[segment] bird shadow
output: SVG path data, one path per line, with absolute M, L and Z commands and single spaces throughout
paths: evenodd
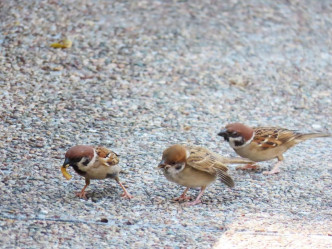
M 98 202 L 102 200 L 109 199 L 114 200 L 122 198 L 121 196 L 122 190 L 118 189 L 115 187 L 110 186 L 105 189 L 95 189 L 91 188 L 90 190 L 87 190 L 87 198 L 91 200 L 93 202 Z

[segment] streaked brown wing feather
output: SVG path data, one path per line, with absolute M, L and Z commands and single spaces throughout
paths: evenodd
M 278 140 L 282 142 L 280 143 L 285 143 L 290 142 L 290 141 L 295 139 L 295 138 L 300 134 L 294 131 L 285 129 L 283 130 L 281 130 L 278 135 Z
M 98 159 L 103 165 L 108 166 L 112 166 L 116 165 L 119 161 L 118 158 L 115 153 L 107 148 L 99 146 L 99 147 L 96 148 L 96 152 L 98 156 Z
M 204 148 L 198 147 L 190 147 L 190 155 L 187 159 L 187 164 L 192 167 L 198 170 L 206 172 L 212 174 L 216 174 L 220 181 L 226 184 L 227 186 L 232 187 L 234 186 L 234 182 L 232 178 L 227 173 L 228 169 L 226 165 L 222 162 L 223 157 Z
M 209 173 L 211 174 L 215 174 L 215 169 L 217 168 L 226 172 L 228 170 L 227 166 L 222 163 L 215 155 L 206 149 L 205 148 L 197 147 L 191 147 L 190 150 L 190 155 L 187 159 L 187 161 L 188 165 L 198 170 L 204 171 Z
M 99 146 L 96 148 L 96 152 L 99 157 L 104 158 L 105 158 L 110 154 L 111 150 L 108 150 L 110 149 L 103 147 Z
M 294 138 L 299 134 L 294 131 L 282 128 L 276 127 L 254 127 L 255 135 L 253 139 L 253 142 L 257 143 L 260 147 L 264 149 L 275 148 L 284 144 L 294 139 Z

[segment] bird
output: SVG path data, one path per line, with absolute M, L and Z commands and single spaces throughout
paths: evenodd
M 225 141 L 228 141 L 230 145 L 235 151 L 240 156 L 251 160 L 255 162 L 267 161 L 272 159 L 277 158 L 278 162 L 273 166 L 272 170 L 263 172 L 263 174 L 269 175 L 279 173 L 281 172 L 279 166 L 284 159 L 283 155 L 287 150 L 301 142 L 305 141 L 312 138 L 325 137 L 331 136 L 331 134 L 325 133 L 302 133 L 284 128 L 276 127 L 250 127 L 241 123 L 232 123 L 225 126 L 225 129 L 221 130 L 218 135 L 223 137 Z M 260 166 L 253 164 L 249 164 L 243 167 L 239 167 L 236 169 L 256 169 Z
M 189 189 L 189 188 L 200 187 L 201 190 L 194 202 L 188 202 L 187 205 L 195 205 L 201 202 L 200 199 L 207 187 L 218 178 L 225 184 L 230 187 L 234 187 L 234 182 L 231 176 L 227 173 L 228 169 L 226 164 L 235 163 L 243 163 L 247 164 L 253 161 L 241 158 L 225 158 L 203 147 L 179 144 L 175 144 L 164 150 L 161 161 L 158 166 L 159 169 L 162 169 L 164 176 L 170 181 L 186 187 L 183 193 L 178 197 L 173 199 L 176 201 L 188 200 L 191 198 L 185 195 Z
M 119 173 L 121 170 L 120 166 L 118 165 L 119 161 L 119 155 L 112 151 L 107 148 L 100 146 L 81 145 L 77 145 L 72 147 L 66 152 L 65 156 L 65 160 L 61 168 L 62 173 L 68 181 L 71 177 L 66 170 L 69 166 L 73 167 L 76 173 L 85 178 L 85 185 L 81 191 L 75 195 L 81 198 L 87 199 L 85 190 L 89 185 L 91 179 L 103 179 L 110 178 L 115 180 L 120 186 L 124 192 L 121 196 L 131 199 L 132 197 L 128 192 L 119 179 Z

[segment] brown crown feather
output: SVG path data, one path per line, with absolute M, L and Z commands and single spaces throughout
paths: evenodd
M 249 140 L 251 139 L 254 132 L 253 128 L 250 127 L 240 123 L 231 123 L 233 124 L 228 124 L 225 128 L 230 132 L 236 132 L 242 136 L 245 140 Z
M 72 147 L 66 152 L 65 157 L 70 159 L 73 158 L 78 158 L 87 157 L 91 160 L 93 158 L 94 154 L 94 150 L 92 146 L 84 145 L 77 145 Z
M 186 150 L 183 145 L 176 144 L 166 149 L 163 153 L 163 157 L 162 157 L 165 161 L 167 163 L 176 162 L 174 163 L 186 162 Z

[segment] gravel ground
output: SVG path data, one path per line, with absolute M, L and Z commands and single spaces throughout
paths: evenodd
M 237 121 L 252 125 L 276 125 L 302 131 L 317 131 L 332 132 L 331 82 L 332 74 L 332 1 L 263 0 L 241 1 L 110 1 L 102 0 L 68 1 L 20 1 L 2 0 L 0 4 L 0 96 L 1 100 L 0 147 L 0 242 L 1 248 L 290 248 L 332 248 L 332 160 L 331 138 L 310 140 L 286 152 L 280 175 L 264 176 L 261 172 L 237 172 L 232 165 L 229 170 L 237 185 L 232 190 L 217 182 L 211 186 L 203 197 L 203 204 L 191 207 L 171 201 L 185 189 L 169 182 L 155 169 L 164 149 L 173 143 L 184 142 L 205 146 L 223 155 L 236 155 L 216 134 L 227 123 Z M 66 181 L 60 171 L 65 151 L 74 144 L 100 144 L 111 148 L 121 155 L 120 163 L 123 168 L 121 178 L 135 198 L 130 201 L 120 198 L 121 190 L 113 180 L 93 181 L 88 190 L 88 201 L 79 199 L 73 194 L 84 186 L 84 180 L 72 172 L 73 180 Z M 50 44 L 68 36 L 74 43 L 69 49 L 51 49 Z M 271 167 L 273 161 L 261 163 L 262 170 Z M 193 197 L 199 190 L 191 190 Z

